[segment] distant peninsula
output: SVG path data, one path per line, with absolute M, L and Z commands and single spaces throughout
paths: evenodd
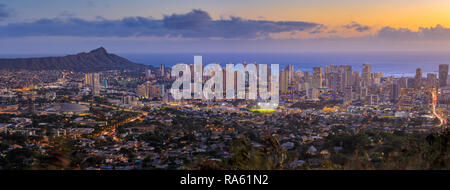
M 131 69 L 129 70 L 150 68 L 151 67 L 142 64 L 134 63 L 125 58 L 112 54 L 108 53 L 105 48 L 101 47 L 86 53 L 84 52 L 73 55 L 69 55 L 60 57 L 51 57 L 29 58 L 0 59 L 0 69 L 13 70 L 60 70 L 75 71 L 90 72 L 95 71 L 116 70 L 120 70 Z

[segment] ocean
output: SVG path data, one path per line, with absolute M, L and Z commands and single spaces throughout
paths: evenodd
M 201 55 L 203 58 L 203 64 L 216 63 L 225 64 L 229 62 L 236 64 L 244 62 L 252 63 L 256 62 L 260 64 L 280 64 L 280 70 L 289 64 L 294 65 L 294 70 L 298 70 L 311 72 L 313 67 L 331 65 L 350 65 L 355 70 L 361 71 L 362 65 L 367 62 L 372 65 L 372 72 L 384 72 L 385 75 L 398 77 L 403 76 L 411 77 L 415 75 L 415 70 L 419 67 L 423 69 L 423 75 L 425 78 L 427 73 L 438 73 L 438 64 L 450 64 L 450 53 L 446 52 L 331 52 L 289 53 L 238 53 L 234 52 L 230 53 L 160 53 L 132 54 L 134 53 L 118 53 L 112 52 L 118 55 L 124 57 L 134 62 L 158 67 L 163 64 L 169 67 L 179 63 L 193 64 L 194 55 Z M 50 55 L 22 54 L 14 55 L 0 55 L 1 58 L 43 57 L 44 56 L 63 56 L 65 55 L 48 54 Z
M 365 62 L 372 64 L 372 72 L 384 72 L 385 75 L 398 77 L 403 76 L 411 77 L 415 75 L 415 70 L 419 67 L 423 69 L 423 75 L 425 78 L 427 73 L 438 73 L 439 64 L 450 64 L 450 53 L 444 52 L 368 52 L 349 53 L 347 52 L 320 53 L 313 53 L 160 53 L 138 54 L 118 54 L 135 62 L 158 67 L 162 64 L 170 66 L 180 63 L 192 64 L 195 55 L 201 55 L 203 58 L 203 64 L 216 63 L 224 64 L 228 62 L 235 64 L 245 62 L 251 63 L 256 62 L 260 64 L 280 64 L 280 69 L 290 64 L 294 65 L 294 70 L 298 70 L 311 72 L 313 67 L 331 65 L 350 65 L 355 70 L 361 71 L 362 66 Z

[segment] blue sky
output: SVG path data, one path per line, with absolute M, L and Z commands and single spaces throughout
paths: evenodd
M 450 2 L 443 0 L 430 1 L 422 0 L 399 0 L 395 1 L 383 0 L 314 0 L 233 0 L 223 1 L 201 0 L 186 1 L 180 0 L 151 1 L 147 0 L 38 0 L 3 0 L 0 4 L 0 54 L 11 54 L 19 52 L 32 53 L 68 53 L 88 50 L 103 45 L 109 50 L 126 53 L 208 51 L 290 52 L 305 51 L 450 51 Z

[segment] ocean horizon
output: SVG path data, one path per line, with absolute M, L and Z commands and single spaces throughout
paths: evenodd
M 372 72 L 383 72 L 386 76 L 407 77 L 411 77 L 415 75 L 415 70 L 419 67 L 423 69 L 423 75 L 425 78 L 427 73 L 438 73 L 439 64 L 450 64 L 450 53 L 444 52 L 350 52 L 337 52 L 281 53 L 238 53 L 234 52 L 230 53 L 227 52 L 219 53 L 129 53 L 113 53 L 128 59 L 134 62 L 157 67 L 163 64 L 169 67 L 179 63 L 193 64 L 194 56 L 199 55 L 203 57 L 203 64 L 218 63 L 223 65 L 227 63 L 231 63 L 236 64 L 244 62 L 251 63 L 255 62 L 261 64 L 280 64 L 280 68 L 283 68 L 290 64 L 294 66 L 294 70 L 298 70 L 312 72 L 312 67 L 332 65 L 351 65 L 353 70 L 361 71 L 362 64 L 369 63 L 372 65 Z M 64 54 L 0 54 L 0 58 L 17 58 L 34 57 L 57 56 L 64 56 Z
M 361 71 L 363 63 L 370 63 L 372 66 L 372 72 L 384 72 L 386 75 L 399 77 L 403 76 L 408 77 L 414 76 L 417 68 L 422 68 L 424 78 L 429 73 L 438 73 L 439 64 L 450 64 L 450 53 L 442 52 L 366 52 L 350 53 L 335 52 L 331 53 L 163 53 L 141 54 L 123 54 L 121 55 L 135 62 L 157 67 L 161 64 L 171 66 L 180 63 L 192 64 L 194 56 L 199 55 L 203 56 L 203 64 L 217 63 L 224 64 L 229 62 L 235 64 L 246 62 L 251 63 L 256 62 L 260 64 L 280 64 L 280 68 L 283 68 L 290 64 L 294 66 L 294 70 L 298 70 L 312 72 L 312 68 L 317 66 L 338 65 L 351 65 L 353 70 Z

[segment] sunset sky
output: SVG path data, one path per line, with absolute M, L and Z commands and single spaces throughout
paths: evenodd
M 450 0 L 308 0 L 231 0 L 223 1 L 201 0 L 192 1 L 172 0 L 157 1 L 141 0 L 76 0 L 3 0 L 0 4 L 0 53 L 28 52 L 33 53 L 67 53 L 101 46 L 121 52 L 210 51 L 382 51 L 450 51 Z

